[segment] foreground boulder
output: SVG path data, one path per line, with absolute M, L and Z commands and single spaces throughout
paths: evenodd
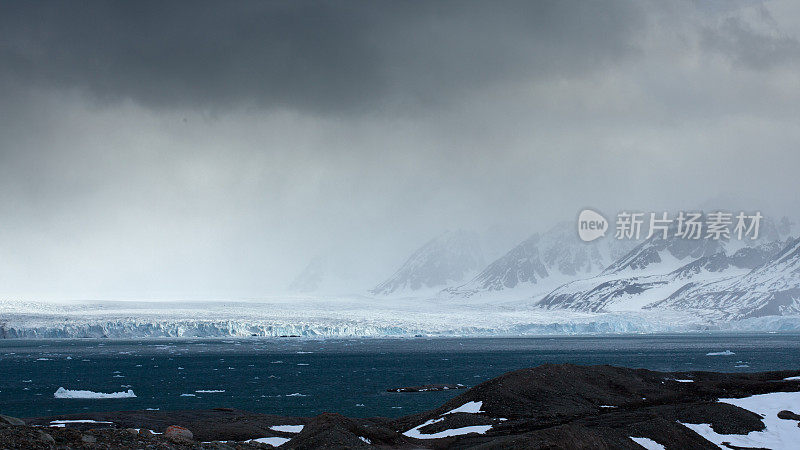
M 164 432 L 164 437 L 170 441 L 174 443 L 183 444 L 190 444 L 194 442 L 194 438 L 193 434 L 189 429 L 176 425 L 172 425 L 167 428 Z

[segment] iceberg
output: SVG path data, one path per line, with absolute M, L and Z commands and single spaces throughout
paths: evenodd
M 130 389 L 126 391 L 109 393 L 95 392 L 87 390 L 69 390 L 60 386 L 54 394 L 54 398 L 65 399 L 109 399 L 132 398 L 136 397 L 134 391 Z

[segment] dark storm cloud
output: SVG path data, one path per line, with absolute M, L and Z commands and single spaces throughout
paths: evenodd
M 683 210 L 723 192 L 772 204 L 782 215 L 797 211 L 800 128 L 800 61 L 797 56 L 800 10 L 795 0 L 753 1 L 475 1 L 93 2 L 0 2 L 0 298 L 210 298 L 259 297 L 282 291 L 313 256 L 328 255 L 344 272 L 358 274 L 353 290 L 371 287 L 396 269 L 415 247 L 448 229 L 493 230 L 496 254 L 588 206 L 601 210 Z
M 570 76 L 595 69 L 636 53 L 635 33 L 645 24 L 637 3 L 541 1 L 533 2 L 307 2 L 137 2 L 4 2 L 0 8 L 0 77 L 19 86 L 75 88 L 109 102 L 130 98 L 148 107 L 183 107 L 224 108 L 230 106 L 276 107 L 316 112 L 351 111 L 444 102 L 495 82 L 546 76 Z

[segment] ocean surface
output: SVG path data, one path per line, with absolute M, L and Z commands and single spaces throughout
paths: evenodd
M 395 417 L 431 409 L 463 391 L 408 393 L 386 393 L 387 388 L 439 383 L 475 385 L 506 372 L 547 363 L 606 364 L 666 371 L 687 371 L 702 370 L 735 372 L 800 369 L 800 334 L 698 334 L 596 337 L 357 339 L 310 340 L 297 338 L 114 340 L 0 340 L 0 413 L 21 417 L 29 417 L 93 411 L 137 410 L 150 408 L 163 410 L 229 407 L 288 416 L 311 416 L 328 411 L 358 417 L 378 416 Z M 109 393 L 133 390 L 136 398 L 108 399 L 65 399 L 53 397 L 58 388 Z

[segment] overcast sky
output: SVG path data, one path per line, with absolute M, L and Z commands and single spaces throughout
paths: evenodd
M 419 245 L 447 229 L 495 230 L 511 242 L 592 207 L 605 211 L 689 209 L 715 198 L 740 199 L 744 208 L 796 216 L 800 184 L 800 4 L 795 1 L 713 1 L 549 2 L 171 2 L 0 2 L 0 297 L 46 299 L 254 298 L 281 292 L 314 256 L 331 255 L 368 287 L 390 273 Z

